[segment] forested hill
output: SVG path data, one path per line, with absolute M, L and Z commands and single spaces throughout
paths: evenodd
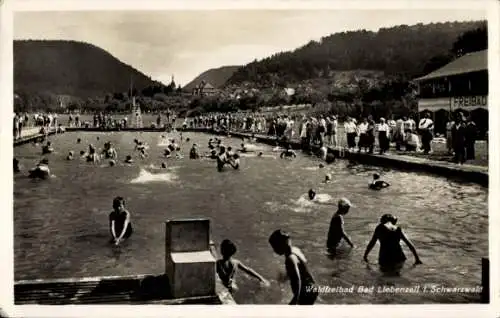
M 200 84 L 203 81 L 209 83 L 216 88 L 222 88 L 226 82 L 234 73 L 240 66 L 224 66 L 219 68 L 210 69 L 204 72 L 198 76 L 184 87 L 183 90 L 188 91 L 192 91 L 195 86 Z
M 87 43 L 59 40 L 20 40 L 14 42 L 14 91 L 30 94 L 64 94 L 83 98 L 88 97 L 102 96 L 108 93 L 119 92 L 128 92 L 132 78 L 135 89 L 140 90 L 147 86 L 151 86 L 155 83 L 147 76 L 130 66 L 122 62 L 103 49 Z
M 480 28 L 486 28 L 486 21 L 476 21 L 474 22 L 450 22 L 446 23 L 420 24 L 410 26 L 404 25 L 388 28 L 382 28 L 377 32 L 363 30 L 337 33 L 324 37 L 318 42 L 312 41 L 306 45 L 290 52 L 282 52 L 262 60 L 253 62 L 238 69 L 228 81 L 226 85 L 236 85 L 246 82 L 261 86 L 278 85 L 282 86 L 315 78 L 329 78 L 334 75 L 335 71 L 364 70 L 371 70 L 382 71 L 388 74 L 397 74 L 409 78 L 421 75 L 445 64 L 452 59 L 457 39 L 466 32 Z

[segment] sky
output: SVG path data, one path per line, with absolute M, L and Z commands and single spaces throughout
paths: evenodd
M 74 40 L 90 43 L 104 49 L 117 58 L 156 80 L 169 83 L 173 74 L 177 84 L 184 85 L 206 70 L 226 65 L 243 65 L 256 59 L 260 59 L 281 51 L 291 50 L 330 34 L 343 31 L 365 29 L 375 31 L 382 27 L 388 27 L 404 24 L 410 25 L 421 23 L 480 20 L 486 19 L 486 11 L 460 10 L 447 10 L 321 10 L 227 10 L 193 11 L 72 11 L 16 12 L 14 16 L 14 39 L 53 39 Z

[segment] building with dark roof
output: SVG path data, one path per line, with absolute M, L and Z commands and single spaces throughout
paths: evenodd
M 470 115 L 483 135 L 488 129 L 488 67 L 487 50 L 480 51 L 469 53 L 426 75 L 415 79 L 419 87 L 419 96 L 418 107 L 419 113 L 426 112 L 430 112 L 433 114 L 435 123 L 435 131 L 441 133 L 445 132 L 445 126 L 448 119 L 454 112 L 460 111 L 467 115 Z
M 204 81 L 201 81 L 193 90 L 193 95 L 198 96 L 211 96 L 216 95 L 219 91 L 219 90 L 209 83 Z

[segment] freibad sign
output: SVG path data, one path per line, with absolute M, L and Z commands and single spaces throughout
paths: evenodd
M 487 109 L 488 107 L 488 97 L 486 96 L 459 96 L 457 97 L 452 97 L 452 102 L 451 104 L 453 109 L 472 109 L 483 108 Z

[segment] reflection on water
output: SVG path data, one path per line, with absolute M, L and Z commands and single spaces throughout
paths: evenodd
M 212 219 L 212 237 L 217 244 L 227 237 L 239 247 L 236 257 L 256 270 L 271 281 L 271 288 L 262 288 L 258 281 L 238 272 L 239 290 L 234 294 L 237 303 L 287 303 L 291 298 L 290 283 L 279 278 L 284 269 L 284 260 L 273 253 L 266 239 L 274 229 L 281 228 L 291 233 L 294 244 L 302 249 L 318 284 L 331 286 L 376 285 L 411 286 L 417 284 L 437 284 L 452 287 L 473 287 L 480 284 L 481 259 L 488 252 L 487 189 L 471 184 L 460 184 L 435 176 L 390 170 L 358 165 L 348 168 L 348 162 L 340 161 L 321 169 L 306 170 L 319 162 L 299 155 L 295 160 L 273 160 L 251 157 L 241 157 L 241 170 L 227 169 L 220 174 L 213 160 L 189 160 L 187 156 L 191 143 L 198 143 L 202 152 L 206 151 L 209 135 L 185 133 L 181 145 L 185 160 L 162 158 L 164 147 L 158 145 L 159 133 L 137 133 L 122 132 L 113 134 L 97 133 L 69 133 L 51 138 L 58 154 L 49 155 L 51 171 L 57 178 L 35 182 L 22 174 L 15 176 L 14 198 L 15 256 L 15 279 L 147 274 L 164 272 L 164 221 L 172 218 L 204 216 Z M 412 267 L 413 258 L 410 252 L 404 247 L 409 260 L 401 277 L 385 277 L 380 274 L 376 265 L 367 266 L 362 260 L 364 250 L 380 217 L 383 213 L 394 213 L 418 251 L 425 265 Z M 412 303 L 435 302 L 479 302 L 478 294 L 372 294 L 356 292 L 321 294 L 318 303 Z M 336 201 L 342 197 L 348 197 L 355 206 L 345 218 L 345 229 L 357 248 L 353 250 L 343 244 L 339 249 L 339 256 L 334 259 L 327 257 L 325 245 L 330 219 L 336 209 Z M 112 198 L 118 195 L 123 196 L 131 213 L 135 232 L 129 241 L 117 250 L 109 244 L 108 214 L 112 208 Z M 101 148 L 108 139 L 116 146 L 121 163 L 129 153 L 135 159 L 135 164 L 101 168 L 97 165 L 78 160 L 66 161 L 64 157 L 70 151 L 85 150 L 89 142 Z M 40 149 L 30 144 L 15 148 L 15 155 L 27 170 L 40 160 Z M 367 186 L 375 171 L 392 186 L 381 191 L 370 191 Z M 134 151 L 133 138 L 142 139 L 150 145 L 149 158 L 141 160 Z M 310 203 L 305 195 L 311 187 L 334 204 Z M 242 140 L 226 138 L 223 143 L 237 149 Z M 370 255 L 370 263 L 376 263 L 378 251 L 377 245 Z M 333 177 L 330 183 L 322 183 L 327 172 Z M 152 169 L 151 165 L 160 168 L 162 161 L 167 163 L 167 169 Z M 272 154 L 272 147 L 263 146 L 265 154 Z M 77 137 L 82 138 L 82 144 L 76 145 Z M 296 213 L 301 207 L 305 213 Z

